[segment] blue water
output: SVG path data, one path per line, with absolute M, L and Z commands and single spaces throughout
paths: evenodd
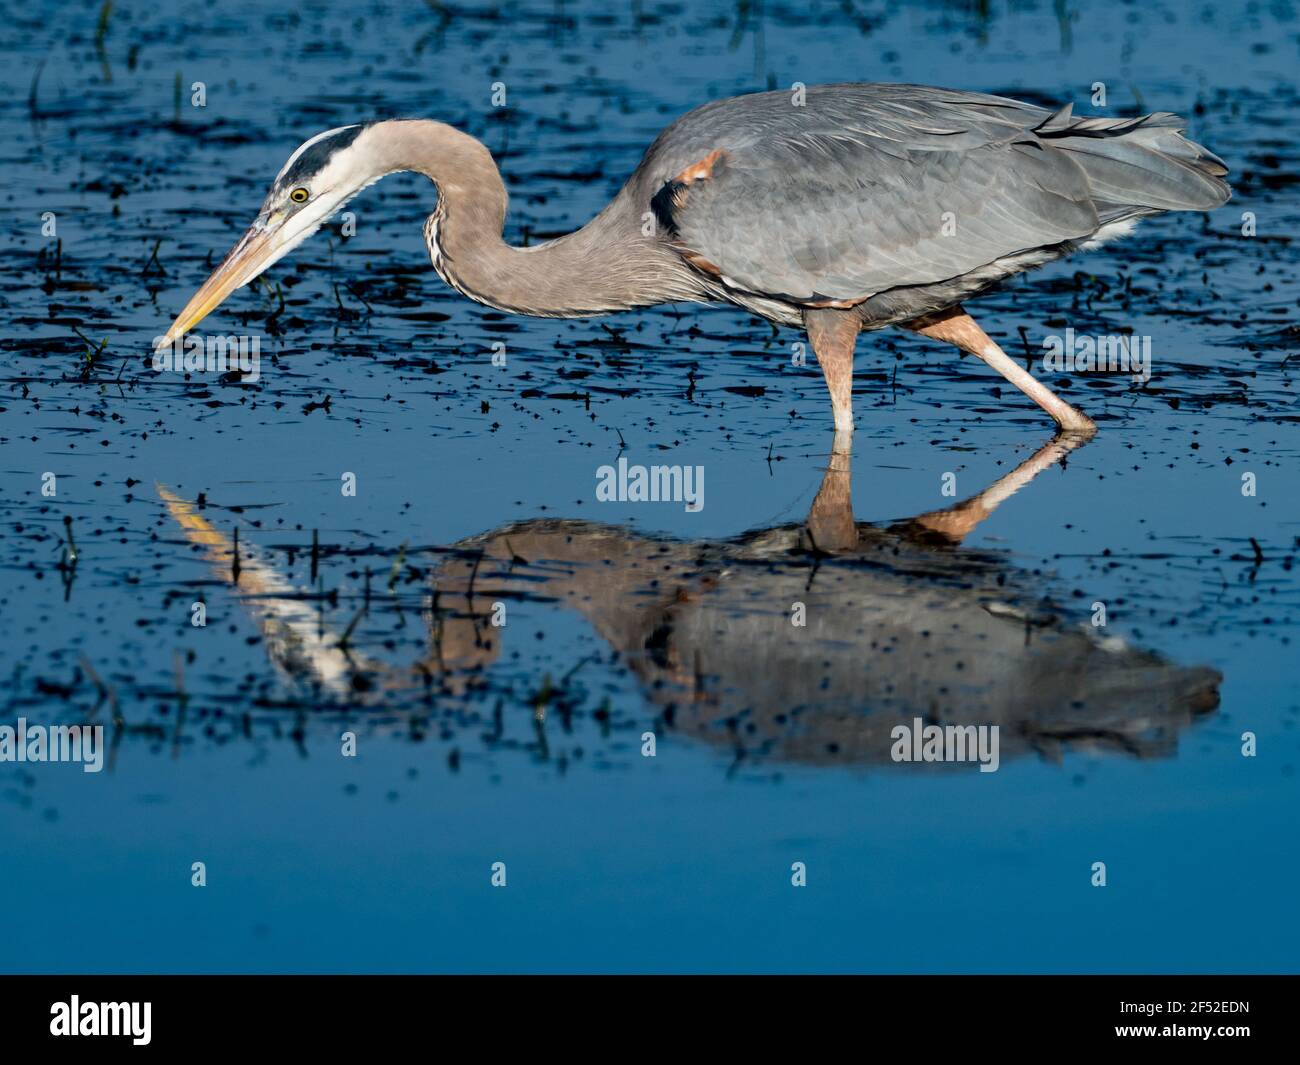
M 0 721 L 100 722 L 116 740 L 110 769 L 0 764 L 1 971 L 241 972 L 536 971 L 1294 972 L 1297 778 L 1300 438 L 1295 402 L 1297 97 L 1293 5 L 1009 4 L 654 4 L 523 4 L 433 10 L 422 5 L 115 5 L 96 44 L 98 4 L 30 4 L 0 27 L 5 228 L 0 345 Z M 419 232 L 435 198 L 423 178 L 393 176 L 356 199 L 357 237 L 323 232 L 272 271 L 287 301 L 280 336 L 263 327 L 277 297 L 245 289 L 213 317 L 213 329 L 263 332 L 263 381 L 250 390 L 152 373 L 147 349 L 241 231 L 291 148 L 321 129 L 384 114 L 441 117 L 481 137 L 499 158 L 513 198 L 507 238 L 534 239 L 581 225 L 608 200 L 662 125 L 699 102 L 741 91 L 838 80 L 916 80 L 1089 107 L 1093 82 L 1107 83 L 1107 114 L 1174 110 L 1230 165 L 1236 198 L 1216 215 L 1152 219 L 1131 238 L 1021 278 L 970 308 L 1010 352 L 1062 328 L 1152 337 L 1152 388 L 1076 375 L 1062 392 L 1100 422 L 1100 435 L 1007 500 L 954 549 L 958 562 L 993 559 L 1017 604 L 1049 603 L 1062 629 L 1087 624 L 1094 599 L 1109 604 L 1108 633 L 1175 666 L 1218 671 L 1218 706 L 1165 720 L 1134 692 L 1122 726 L 1006 754 L 997 773 L 901 766 L 873 757 L 798 757 L 727 732 L 746 670 L 713 679 L 724 713 L 702 733 L 664 720 L 664 675 L 636 661 L 530 557 L 493 653 L 428 694 L 418 680 L 351 703 L 285 677 L 251 581 L 274 572 L 299 592 L 317 630 L 339 636 L 373 597 L 350 635 L 355 656 L 400 672 L 428 652 L 427 589 L 468 540 L 542 518 L 599 522 L 654 544 L 711 545 L 764 589 L 807 563 L 784 558 L 756 571 L 733 558 L 737 536 L 804 522 L 828 464 L 829 410 L 818 368 L 790 365 L 795 335 L 722 308 L 672 307 L 586 323 L 509 319 L 464 301 L 436 278 Z M 859 342 L 852 494 L 856 520 L 880 524 L 948 506 L 941 475 L 956 473 L 960 499 L 991 485 L 1050 439 L 1041 414 L 956 354 L 916 338 L 881 332 Z M 595 469 L 620 453 L 634 461 L 704 465 L 707 505 L 597 503 Z M 248 553 L 240 586 L 186 534 L 162 493 L 171 492 Z M 593 585 L 630 613 L 645 599 L 611 583 L 629 569 L 595 563 Z M 910 575 L 891 586 L 901 611 L 948 585 Z M 863 641 L 823 653 L 887 669 L 882 650 Z M 816 579 L 860 584 L 871 569 L 829 559 Z M 784 585 L 753 608 L 785 627 Z M 39 231 L 42 211 L 58 215 L 61 261 Z M 65 515 L 73 518 L 78 563 L 62 570 Z M 88 376 L 76 331 L 107 348 Z M 810 703 L 823 651 L 803 646 Z M 753 673 L 792 642 L 754 647 Z M 113 692 L 122 725 L 89 677 L 87 663 Z M 207 108 L 188 106 L 192 81 L 207 82 Z M 358 757 L 340 757 L 342 731 L 358 734 Z M 190 602 L 203 598 L 209 625 L 190 626 Z M 507 369 L 490 365 L 492 341 L 507 343 Z M 489 106 L 495 81 L 507 84 L 508 108 Z M 1257 214 L 1258 236 L 1241 237 L 1242 211 Z M 658 733 L 657 756 L 641 757 L 644 731 Z M 1257 474 L 1257 496 L 1241 495 L 1241 472 Z M 57 497 L 40 495 L 44 472 L 58 475 Z M 339 493 L 342 473 L 357 474 L 357 496 Z M 791 886 L 793 862 L 806 863 L 807 887 Z

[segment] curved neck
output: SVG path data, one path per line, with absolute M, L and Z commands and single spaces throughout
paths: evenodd
M 426 224 L 425 235 L 436 269 L 446 282 L 476 301 L 507 311 L 539 316 L 581 317 L 699 296 L 681 259 L 653 237 L 642 234 L 640 219 L 623 193 L 593 220 L 577 231 L 535 247 L 516 248 L 502 240 L 508 197 L 492 155 L 478 140 L 445 124 L 423 120 L 378 123 L 381 173 L 410 170 L 426 174 L 438 188 L 439 205 Z

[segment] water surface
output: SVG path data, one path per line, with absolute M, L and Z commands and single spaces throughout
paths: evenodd
M 104 723 L 110 767 L 0 765 L 0 907 L 13 916 L 0 955 L 4 971 L 1293 971 L 1299 939 L 1294 922 L 1300 420 L 1296 412 L 1295 7 L 1104 4 L 640 4 L 151 6 L 30 3 L 5 21 L 0 101 L 6 226 L 0 344 L 0 722 Z M 733 93 L 839 79 L 949 84 L 1089 111 L 1094 82 L 1107 85 L 1107 114 L 1173 110 L 1231 166 L 1235 200 L 1216 214 L 1147 220 L 1134 237 L 1019 279 L 971 308 L 1014 355 L 1063 330 L 1151 337 L 1153 378 L 1077 375 L 1059 387 L 1102 427 L 1088 446 L 1061 454 L 1041 413 L 970 361 L 920 338 L 881 332 L 859 342 L 853 458 L 834 455 L 821 373 L 790 358 L 799 336 L 723 308 L 680 306 L 583 322 L 514 319 L 464 301 L 432 272 L 419 229 L 436 201 L 425 179 L 399 174 L 354 200 L 356 235 L 325 230 L 205 324 L 264 340 L 257 385 L 151 371 L 147 349 L 247 223 L 291 148 L 322 129 L 377 116 L 436 116 L 480 136 L 499 160 L 513 199 L 506 237 L 532 243 L 582 224 L 609 199 L 663 124 L 702 101 Z M 894 764 L 887 732 L 912 717 L 1001 724 L 999 771 Z M 596 501 L 596 470 L 618 459 L 705 467 L 705 507 Z

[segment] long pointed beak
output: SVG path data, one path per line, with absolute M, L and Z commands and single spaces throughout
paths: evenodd
M 273 239 L 274 231 L 255 224 L 243 236 L 185 306 L 168 331 L 156 344 L 156 349 L 168 346 L 201 321 L 227 298 L 229 294 L 261 273 L 277 255 Z

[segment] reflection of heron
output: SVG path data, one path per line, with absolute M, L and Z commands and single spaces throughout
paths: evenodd
M 340 642 L 294 623 L 303 606 L 279 590 L 284 583 L 252 555 L 242 561 L 248 606 L 266 635 L 265 646 L 279 667 L 295 669 L 353 703 L 373 703 L 423 691 L 430 676 L 445 678 L 444 691 L 457 693 L 481 684 L 512 632 L 489 623 L 495 602 L 538 599 L 580 613 L 639 679 L 647 698 L 670 726 L 759 755 L 806 762 L 888 762 L 892 727 L 915 718 L 957 726 L 1000 725 L 1003 758 L 1031 748 L 1055 757 L 1067 745 L 1094 745 L 1142 755 L 1172 751 L 1177 730 L 1217 706 L 1219 674 L 1207 668 L 1185 668 L 1067 621 L 1042 601 L 1037 581 L 991 554 L 959 549 L 961 539 L 1007 497 L 1080 443 L 1069 437 L 1050 443 L 991 486 L 961 504 L 885 528 L 853 521 L 848 450 L 835 452 L 805 525 L 773 528 L 723 542 L 679 542 L 587 522 L 545 520 L 519 523 L 464 542 L 434 569 L 429 654 L 407 670 L 356 659 Z M 224 574 L 229 571 L 231 545 L 176 498 L 165 495 L 170 511 Z M 347 677 L 360 671 L 367 679 L 354 685 Z M 796 605 L 805 624 L 792 624 Z
M 1094 425 L 1004 353 L 961 308 L 960 302 L 1008 276 L 1123 234 L 1144 216 L 1167 210 L 1211 210 L 1229 198 L 1222 161 L 1182 136 L 1183 120 L 1165 112 L 1132 118 L 1079 118 L 996 96 L 908 85 L 843 84 L 736 97 L 699 107 L 661 133 L 615 200 L 584 228 L 539 246 L 515 249 L 502 241 L 508 194 L 490 154 L 478 140 L 436 121 L 388 121 L 330 129 L 301 145 L 280 171 L 254 223 L 179 315 L 164 340 L 171 343 L 298 244 L 359 190 L 393 171 L 419 171 L 438 186 L 438 207 L 424 228 L 433 263 L 446 282 L 481 303 L 519 314 L 580 318 L 678 300 L 731 302 L 778 323 L 806 328 L 829 386 L 837 429 L 851 430 L 852 361 L 858 331 L 896 325 L 948 342 L 980 358 L 1045 409 L 1062 428 L 1089 434 Z

